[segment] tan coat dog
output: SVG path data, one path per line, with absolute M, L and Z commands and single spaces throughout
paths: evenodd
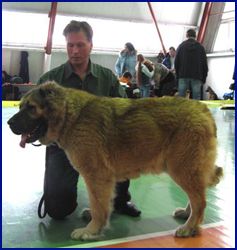
M 175 97 L 130 99 L 99 97 L 74 89 L 64 88 L 52 82 L 43 84 L 29 92 L 22 99 L 19 112 L 11 118 L 8 122 L 13 132 L 22 135 L 21 146 L 39 139 L 42 144 L 47 144 L 55 142 L 64 149 L 73 166 L 84 177 L 89 196 L 92 219 L 86 227 L 74 230 L 71 235 L 73 239 L 92 239 L 99 235 L 106 224 L 110 214 L 111 202 L 116 182 L 126 179 L 136 178 L 143 174 L 158 174 L 165 171 L 187 194 L 190 201 L 185 209 L 176 209 L 174 216 L 187 219 L 186 223 L 177 229 L 175 235 L 179 237 L 187 237 L 197 234 L 199 225 L 202 221 L 206 204 L 205 192 L 206 188 L 219 182 L 223 169 L 215 166 L 216 148 L 216 128 L 215 123 L 206 105 L 196 101 Z

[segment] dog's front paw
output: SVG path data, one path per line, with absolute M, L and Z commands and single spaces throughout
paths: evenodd
M 99 236 L 99 234 L 93 234 L 90 230 L 85 227 L 86 228 L 79 228 L 74 230 L 71 234 L 71 238 L 75 240 L 90 240 L 97 239 Z
M 183 226 L 178 227 L 175 232 L 175 236 L 178 237 L 192 237 L 198 234 L 199 234 L 199 230 L 198 226 L 197 228 L 190 228 L 185 225 L 181 225 Z

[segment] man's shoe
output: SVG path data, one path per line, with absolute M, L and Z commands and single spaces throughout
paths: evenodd
M 89 208 L 85 208 L 85 210 L 84 208 L 81 214 L 82 219 L 88 222 L 91 221 L 92 217 L 91 218 L 91 213 Z
M 121 206 L 115 208 L 115 210 L 114 210 L 116 213 L 123 214 L 133 217 L 139 217 L 141 213 L 141 211 L 136 208 L 135 204 L 134 204 L 130 202 L 127 202 Z

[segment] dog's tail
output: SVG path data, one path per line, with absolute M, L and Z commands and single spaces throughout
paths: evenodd
M 209 186 L 213 186 L 217 185 L 220 181 L 224 174 L 223 172 L 223 168 L 221 167 L 216 166 L 214 174 L 211 179 Z

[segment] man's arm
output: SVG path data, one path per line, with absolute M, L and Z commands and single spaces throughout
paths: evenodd
M 207 76 L 208 72 L 208 67 L 206 53 L 204 48 L 202 46 L 202 58 L 203 64 L 202 62 L 203 66 L 203 83 L 207 82 L 206 81 Z
M 180 55 L 180 47 L 178 47 L 176 53 L 176 54 L 174 62 L 174 66 L 176 74 L 177 79 L 179 78 L 179 74 L 178 76 L 179 72 L 179 67 L 180 65 L 179 61 Z
M 141 67 L 141 61 L 139 61 L 135 68 L 136 72 L 136 82 L 137 86 L 139 86 L 140 87 L 142 83 L 141 74 L 141 69 L 142 65 Z

